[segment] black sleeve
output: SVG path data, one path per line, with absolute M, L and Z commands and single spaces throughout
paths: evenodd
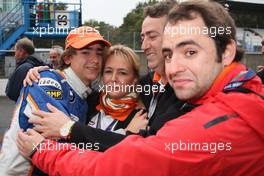
M 70 141 L 68 142 L 79 144 L 79 143 L 83 143 L 85 144 L 90 143 L 93 145 L 96 143 L 98 143 L 100 153 L 111 147 L 115 145 L 121 141 L 125 138 L 126 138 L 126 135 L 118 134 L 119 133 L 110 132 L 99 129 L 94 128 L 86 125 L 79 122 L 77 122 L 73 125 L 70 136 Z
M 154 73 L 151 72 L 146 75 L 142 76 L 139 81 L 139 83 L 142 87 L 143 88 L 149 88 L 148 92 L 143 91 L 139 93 L 140 98 L 147 110 L 148 108 L 149 110 L 150 102 L 152 98 L 153 93 L 151 88 L 153 84 L 152 80 Z
M 262 82 L 263 85 L 264 83 L 264 69 L 261 70 L 261 71 L 256 74 L 261 78 Z
M 88 95 L 87 99 L 88 109 L 86 123 L 87 125 L 88 123 L 91 119 L 93 117 L 98 113 L 98 109 L 97 111 L 96 107 L 99 103 L 100 97 L 100 93 L 95 91 L 96 92 L 93 92 L 89 95 Z
M 30 68 L 32 68 L 32 65 L 28 64 L 24 64 L 20 66 L 19 66 L 17 70 L 12 74 L 8 81 L 8 83 L 6 89 L 6 95 L 12 100 L 16 102 L 20 94 L 20 90 L 21 90 L 23 85 L 23 81 L 26 76 L 27 73 Z

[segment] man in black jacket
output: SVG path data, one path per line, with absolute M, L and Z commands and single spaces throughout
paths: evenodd
M 141 78 L 140 83 L 143 86 L 148 86 L 152 87 L 151 91 L 155 85 L 161 88 L 156 92 L 152 91 L 149 95 L 144 92 L 140 94 L 142 100 L 148 112 L 149 124 L 149 130 L 145 131 L 146 135 L 151 135 L 155 134 L 164 123 L 172 118 L 174 118 L 180 113 L 179 109 L 183 104 L 183 102 L 179 101 L 176 97 L 173 90 L 168 83 L 165 73 L 165 62 L 162 53 L 161 49 L 163 33 L 163 30 L 167 20 L 168 13 L 173 6 L 177 4 L 177 2 L 173 0 L 167 0 L 145 8 L 144 19 L 142 26 L 141 37 L 142 43 L 141 47 L 145 54 L 148 62 L 148 68 L 151 70 L 148 74 Z
M 27 38 L 23 38 L 19 40 L 18 40 L 15 46 L 15 52 L 16 66 L 15 70 L 9 78 L 8 81 L 6 89 L 6 95 L 12 100 L 16 102 L 18 98 L 22 87 L 23 81 L 29 69 L 34 67 L 37 66 L 45 65 L 42 61 L 33 56 L 35 50 L 33 42 Z

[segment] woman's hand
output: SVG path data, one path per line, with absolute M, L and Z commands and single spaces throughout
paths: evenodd
M 135 114 L 134 118 L 131 121 L 125 130 L 128 131 L 132 132 L 133 133 L 139 133 L 140 129 L 146 129 L 148 122 L 147 117 L 147 113 L 143 113 L 143 109 L 141 110 Z
M 49 69 L 49 67 L 47 66 L 39 66 L 37 67 L 31 68 L 28 72 L 23 82 L 24 88 L 25 86 L 26 88 L 27 84 L 31 86 L 32 86 L 32 81 L 38 82 L 38 81 L 40 78 L 39 72 L 45 70 Z
M 31 118 L 30 117 L 29 122 L 34 124 L 35 127 L 33 129 L 41 133 L 41 135 L 42 135 L 47 138 L 59 138 L 63 137 L 60 134 L 60 130 L 64 124 L 65 124 L 72 119 L 67 116 L 61 111 L 56 108 L 50 104 L 48 102 L 47 106 L 50 111 L 51 112 L 47 112 L 39 110 L 33 112 L 32 114 L 33 114 L 38 117 Z
M 25 132 L 22 131 L 22 130 L 18 132 L 17 137 L 16 143 L 20 153 L 25 157 L 29 159 L 31 158 L 29 158 L 32 153 L 32 152 L 45 138 L 34 130 L 33 129 L 29 129 Z

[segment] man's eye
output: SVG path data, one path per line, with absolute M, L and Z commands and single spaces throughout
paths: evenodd
M 104 73 L 111 73 L 111 70 L 105 70 Z
M 150 39 L 154 39 L 157 38 L 158 35 L 150 35 L 149 37 Z
M 165 60 L 170 60 L 171 58 L 171 56 L 170 55 L 166 55 L 164 56 Z
M 82 51 L 81 54 L 85 55 L 89 55 L 89 51 Z
M 188 57 L 190 57 L 196 54 L 197 52 L 194 50 L 186 50 L 188 51 L 184 54 Z
M 121 75 L 127 75 L 127 73 L 125 72 L 120 72 Z
M 164 53 L 163 52 L 163 56 L 165 60 L 165 61 L 169 61 L 172 57 L 172 54 L 168 52 Z
M 97 55 L 98 55 L 102 56 L 103 52 L 101 51 L 97 51 Z

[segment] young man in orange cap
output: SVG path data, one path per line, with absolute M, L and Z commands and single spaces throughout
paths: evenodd
M 46 104 L 49 103 L 57 107 L 75 121 L 79 121 L 85 123 L 86 113 L 88 109 L 86 101 L 87 96 L 91 91 L 90 85 L 97 77 L 101 67 L 103 57 L 102 54 L 105 47 L 109 47 L 110 43 L 103 38 L 98 31 L 93 28 L 87 26 L 83 26 L 75 29 L 70 32 L 66 39 L 65 50 L 62 55 L 60 66 L 60 71 L 51 69 L 40 72 L 40 80 L 32 86 L 28 86 L 22 89 L 10 128 L 6 133 L 3 142 L 2 149 L 0 155 L 0 171 L 1 175 L 27 175 L 30 171 L 30 163 L 25 158 L 20 155 L 16 146 L 16 135 L 20 128 L 21 128 L 25 131 L 30 128 L 35 128 L 30 122 L 30 119 L 35 117 L 32 113 L 37 109 L 48 111 Z M 67 123 L 62 122 L 60 128 L 67 130 L 67 126 L 72 125 Z M 62 131 L 63 134 L 66 131 Z M 64 123 L 64 128 L 62 127 Z

